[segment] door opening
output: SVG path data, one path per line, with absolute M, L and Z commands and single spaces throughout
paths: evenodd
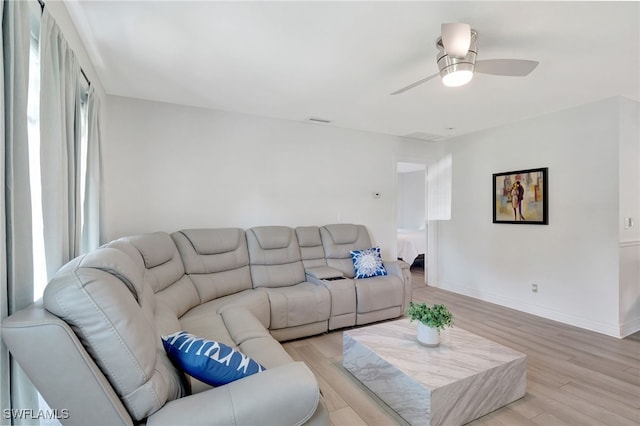
M 426 176 L 427 168 L 426 164 L 398 161 L 396 169 L 397 175 L 396 210 L 397 245 L 397 257 L 410 264 L 412 272 L 424 274 L 424 282 L 427 283 L 427 226 L 426 209 L 427 195 Z

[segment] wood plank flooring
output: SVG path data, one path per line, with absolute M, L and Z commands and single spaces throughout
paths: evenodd
M 525 397 L 474 421 L 469 425 L 504 426 L 533 425 L 551 426 L 640 425 L 640 332 L 625 339 L 613 338 L 424 285 L 424 275 L 413 271 L 414 301 L 446 304 L 455 315 L 455 325 L 491 340 L 527 354 L 527 393 Z M 284 347 L 294 359 L 303 361 L 316 373 L 333 425 L 406 425 L 407 423 L 342 367 L 342 331 L 338 331 L 285 343 Z

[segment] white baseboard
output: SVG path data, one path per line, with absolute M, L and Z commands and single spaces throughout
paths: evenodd
M 636 319 L 627 322 L 620 325 L 620 337 L 626 337 L 630 335 L 640 331 L 640 318 L 636 318 Z
M 640 240 L 630 240 L 628 241 L 623 241 L 619 243 L 620 248 L 635 247 L 640 246 Z
M 600 322 L 593 321 L 587 318 L 577 316 L 538 305 L 527 303 L 520 300 L 502 295 L 477 290 L 479 289 L 466 287 L 444 282 L 440 282 L 437 287 L 447 290 L 488 302 L 496 304 L 527 313 L 599 333 L 618 338 L 621 338 L 640 330 L 640 319 L 624 325 L 625 331 L 630 330 L 632 331 L 625 334 L 622 333 L 622 325 L 618 324 L 604 324 Z

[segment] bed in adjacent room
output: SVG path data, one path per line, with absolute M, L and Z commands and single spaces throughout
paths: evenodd
M 397 229 L 397 245 L 398 243 L 397 257 L 412 265 L 420 256 L 423 260 L 426 253 L 427 242 L 426 241 L 426 230 L 422 229 Z

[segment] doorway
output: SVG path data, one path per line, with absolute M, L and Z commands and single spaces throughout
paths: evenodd
M 426 183 L 427 165 L 423 163 L 404 161 L 396 161 L 396 209 L 397 257 L 410 264 L 412 271 L 418 271 L 424 274 L 424 281 L 427 282 L 427 235 L 428 237 L 426 210 L 427 196 L 427 187 Z

